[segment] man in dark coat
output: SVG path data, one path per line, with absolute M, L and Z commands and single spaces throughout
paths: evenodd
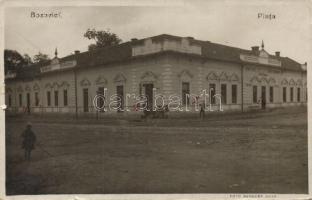
M 264 111 L 266 107 L 266 102 L 264 98 L 262 98 L 261 101 L 261 106 Z
M 32 124 L 28 123 L 26 129 L 22 134 L 23 140 L 22 147 L 25 151 L 25 160 L 30 160 L 31 152 L 35 147 L 36 137 L 36 136 L 32 130 L 31 129 L 31 125 Z
M 205 118 L 205 106 L 204 102 L 200 104 L 200 118 L 203 119 Z

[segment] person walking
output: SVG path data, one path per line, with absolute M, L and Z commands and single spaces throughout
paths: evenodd
M 266 102 L 264 98 L 262 98 L 261 101 L 261 106 L 264 111 L 266 108 Z
M 27 114 L 30 115 L 31 111 L 30 113 L 31 109 L 30 111 L 30 105 L 27 105 Z
M 205 104 L 203 101 L 200 105 L 200 118 L 203 119 L 205 118 Z
M 22 144 L 22 148 L 23 148 L 25 152 L 24 157 L 25 155 L 25 160 L 27 160 L 29 161 L 31 156 L 31 152 L 34 148 L 35 149 L 36 136 L 34 132 L 32 131 L 32 127 L 30 123 L 28 123 L 25 130 L 23 131 L 22 136 L 23 140 Z

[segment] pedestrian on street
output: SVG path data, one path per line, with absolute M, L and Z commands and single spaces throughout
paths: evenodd
M 203 119 L 205 118 L 205 106 L 204 102 L 200 104 L 200 118 Z
M 32 131 L 32 127 L 30 123 L 28 123 L 25 130 L 23 131 L 22 136 L 23 140 L 22 145 L 22 147 L 25 151 L 25 155 L 24 153 L 25 159 L 26 160 L 30 160 L 31 155 L 31 151 L 34 149 L 35 149 L 36 136 L 34 132 Z
M 266 102 L 264 98 L 262 98 L 261 101 L 261 106 L 264 111 L 266 107 Z

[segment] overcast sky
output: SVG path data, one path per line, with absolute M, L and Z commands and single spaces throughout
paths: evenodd
M 165 33 L 180 36 L 191 36 L 197 39 L 248 49 L 252 46 L 261 44 L 263 39 L 266 51 L 272 54 L 276 51 L 281 51 L 281 56 L 288 56 L 302 63 L 309 60 L 309 43 L 310 37 L 309 32 L 309 11 L 307 5 L 304 1 L 295 2 L 287 1 L 283 3 L 274 3 L 270 1 L 261 5 L 256 3 L 252 4 L 226 3 L 218 3 L 212 0 L 206 3 L 186 4 L 175 6 L 118 6 L 84 7 L 15 7 L 5 8 L 5 48 L 16 50 L 22 54 L 26 53 L 32 56 L 40 51 L 53 57 L 56 46 L 61 57 L 71 54 L 75 50 L 86 51 L 90 41 L 83 37 L 84 32 L 89 28 L 94 28 L 98 30 L 104 30 L 108 29 L 120 36 L 123 41 L 127 41 L 133 38 L 145 38 Z M 39 13 L 61 12 L 61 18 L 51 18 L 35 19 L 30 17 L 32 11 Z M 274 14 L 276 18 L 271 20 L 258 18 L 258 13 Z

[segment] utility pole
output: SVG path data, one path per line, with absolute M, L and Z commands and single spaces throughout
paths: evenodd
M 98 106 L 97 106 L 92 105 L 95 107 L 96 111 L 96 120 L 100 119 L 99 118 L 99 115 Z M 99 89 L 98 91 L 97 89 L 96 94 L 99 95 L 100 93 Z M 97 101 L 96 104 L 97 105 Z
M 241 111 L 243 114 L 244 110 L 244 67 L 242 63 L 241 68 Z
M 74 75 L 75 89 L 75 118 L 78 119 L 78 105 L 77 102 L 78 104 L 77 93 L 77 72 L 75 68 L 74 71 Z

